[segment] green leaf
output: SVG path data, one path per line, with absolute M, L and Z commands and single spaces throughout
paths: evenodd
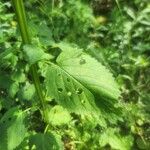
M 63 107 L 58 105 L 58 106 L 53 107 L 48 114 L 49 118 L 49 120 L 48 120 L 52 125 L 57 126 L 58 126 L 69 123 L 71 121 L 71 117 L 67 110 L 63 108 Z
M 63 147 L 63 143 L 62 145 L 61 139 L 58 135 L 51 133 L 41 134 L 43 133 L 39 133 L 37 134 L 36 134 L 30 137 L 29 143 L 30 147 L 31 148 L 29 149 L 34 148 L 37 150 L 62 150 L 64 149 Z
M 101 147 L 103 147 L 107 145 L 108 143 L 111 147 L 111 148 L 119 150 L 130 150 L 132 146 L 133 142 L 133 138 L 130 136 L 125 136 L 121 137 L 120 135 L 115 133 L 115 129 L 108 128 L 105 132 L 100 135 L 99 143 Z
M 24 45 L 23 48 L 23 50 L 25 54 L 25 58 L 27 62 L 31 65 L 34 64 L 39 61 L 45 59 L 49 59 L 52 57 L 50 55 L 44 52 L 42 48 L 32 45 Z
M 8 89 L 12 83 L 12 80 L 8 77 L 10 76 L 5 73 L 7 72 L 0 72 L 0 88 Z
M 15 94 L 18 92 L 19 88 L 19 84 L 17 82 L 13 82 L 10 86 L 8 91 L 10 96 L 10 97 L 14 98 Z
M 125 8 L 126 13 L 134 20 L 136 18 L 134 10 L 130 8 Z
M 118 99 L 120 92 L 118 88 L 118 86 L 109 70 L 105 68 L 102 64 L 95 59 L 88 55 L 82 52 L 82 50 L 75 49 L 68 47 L 68 49 L 67 49 L 61 53 L 57 60 L 58 65 L 76 79 L 89 89 L 97 93 L 101 93 L 99 94 L 114 99 Z
M 17 51 L 11 48 L 7 49 L 3 52 L 1 53 L 0 54 L 0 67 L 2 67 L 4 62 L 5 60 L 6 62 L 7 57 L 10 56 L 12 57 L 13 56 L 12 52 L 16 52 Z M 14 60 L 15 60 L 15 59 L 14 58 Z M 17 61 L 17 60 L 16 59 L 16 61 Z
M 21 100 L 32 100 L 32 98 L 33 98 L 35 93 L 35 89 L 34 85 L 29 83 L 30 82 L 25 82 L 27 83 L 23 86 L 25 87 L 23 87 L 19 90 L 19 94 L 18 95 Z
M 137 137 L 136 142 L 139 149 L 147 150 L 150 149 L 150 140 L 148 139 L 144 140 L 140 137 Z
M 24 123 L 25 118 L 25 114 L 17 108 L 16 107 L 11 109 L 3 116 L 3 117 L 0 121 L 0 140 L 0 150 L 12 150 L 16 148 L 22 142 L 26 135 L 27 131 L 27 130 Z
M 92 112 L 93 110 L 93 113 L 96 108 L 96 106 L 94 102 L 94 97 L 91 92 L 84 87 L 81 83 L 76 80 L 66 72 L 58 66 L 53 64 L 47 68 L 46 81 L 47 94 L 52 98 L 50 99 L 55 99 L 58 103 L 59 104 L 66 108 L 71 112 L 78 112 L 79 114 L 86 113 L 87 113 L 87 110 Z
M 24 70 L 19 69 L 15 69 L 17 70 L 13 72 L 11 78 L 12 80 L 18 82 L 18 83 L 22 83 L 25 82 L 26 78 L 26 76 L 24 72 Z
M 96 105 L 96 101 L 100 101 L 99 104 L 100 102 L 103 108 L 104 101 L 109 101 L 107 102 L 111 104 L 104 104 L 107 105 L 106 110 L 111 109 L 117 100 L 120 94 L 120 92 L 116 83 L 110 72 L 100 63 L 90 56 L 82 52 L 83 51 L 75 48 L 73 48 L 64 46 L 60 46 L 63 52 L 59 55 L 56 61 L 58 65 L 51 64 L 47 69 L 46 80 L 46 84 L 48 96 L 49 96 L 53 99 L 55 99 L 58 103 L 59 104 L 66 108 L 71 112 L 76 112 L 81 114 L 83 113 L 92 112 L 93 114 L 98 112 L 98 108 Z M 98 99 L 94 96 L 98 94 Z

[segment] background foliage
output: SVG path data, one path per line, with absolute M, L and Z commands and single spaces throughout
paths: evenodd
M 149 109 L 150 105 L 150 13 L 150 3 L 146 0 L 132 0 L 134 1 L 112 0 L 27 0 L 25 4 L 29 29 L 32 40 L 32 46 L 27 45 L 22 48 L 21 39 L 11 1 L 1 1 L 0 4 L 0 140 L 0 150 L 19 150 L 24 149 L 54 150 L 65 149 L 69 150 L 82 149 L 96 150 L 103 149 L 109 149 L 128 150 L 133 149 L 146 150 L 150 149 L 150 113 Z M 76 78 L 81 82 L 77 83 L 74 79 L 75 71 L 70 73 L 73 77 L 70 76 L 64 72 L 66 63 L 71 68 L 79 57 L 64 63 L 63 59 L 67 57 L 66 52 L 73 56 L 81 52 L 81 50 L 89 56 L 84 56 L 87 60 L 92 61 L 95 57 L 95 61 L 87 65 L 95 76 L 92 76 L 94 79 L 101 76 L 93 67 L 99 66 L 98 62 L 106 66 L 115 77 L 121 91 L 121 95 L 118 102 L 111 97 L 111 100 L 95 93 L 95 97 L 97 101 L 101 99 L 99 104 L 100 112 L 96 112 L 89 105 L 87 99 L 84 99 L 88 108 L 93 111 L 94 117 L 90 114 L 82 115 L 76 109 L 83 105 L 81 104 L 76 108 L 69 103 L 64 107 L 62 101 L 62 97 L 58 97 L 56 93 L 50 89 L 54 85 L 53 81 L 57 80 L 54 72 L 60 73 L 70 81 L 64 83 L 70 88 L 68 82 L 72 81 L 80 87 L 76 92 L 81 95 L 83 88 L 80 84 L 83 80 L 82 75 L 83 72 L 79 72 L 80 77 Z M 35 89 L 31 79 L 29 66 L 37 61 L 41 61 L 38 63 L 40 76 L 40 81 L 44 83 L 42 88 L 48 93 L 45 93 L 48 107 L 46 110 L 48 115 L 48 124 L 44 123 L 40 110 Z M 111 77 L 109 75 L 102 80 L 108 88 L 111 84 Z M 49 60 L 58 64 L 63 70 L 53 65 L 48 66 Z M 86 89 L 84 89 L 85 95 L 88 95 L 88 99 L 92 102 L 93 98 Z M 89 88 L 93 89 L 86 80 L 83 85 L 87 84 Z M 97 119 L 97 113 L 100 113 L 101 118 Z M 77 112 L 71 112 L 67 109 L 75 110 Z M 80 65 L 85 63 L 83 58 Z M 58 92 L 62 92 L 62 89 L 58 88 Z M 105 75 L 105 69 L 101 72 Z M 73 90 L 67 96 L 71 96 Z M 106 95 L 109 93 L 115 93 L 108 91 Z M 63 100 L 66 101 L 67 97 Z

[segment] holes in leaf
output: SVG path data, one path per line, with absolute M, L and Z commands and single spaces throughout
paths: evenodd
M 80 94 L 84 91 L 80 88 L 78 88 L 76 91 L 77 94 Z
M 67 81 L 70 82 L 70 80 L 71 79 L 67 78 Z
M 58 88 L 58 92 L 62 93 L 63 89 L 62 88 Z
M 59 73 L 56 75 L 61 76 L 61 74 Z
M 81 58 L 79 63 L 81 64 L 79 65 L 82 65 L 86 63 L 86 60 L 82 58 Z
M 10 117 L 8 118 L 6 119 L 8 120 L 3 120 L 3 124 L 4 124 L 12 120 L 12 118 Z

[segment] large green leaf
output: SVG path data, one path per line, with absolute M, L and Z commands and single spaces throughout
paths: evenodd
M 109 70 L 105 68 L 102 64 L 95 59 L 85 53 L 82 52 L 82 50 L 75 49 L 68 47 L 68 49 L 63 51 L 60 55 L 57 60 L 58 65 L 76 79 L 89 89 L 95 92 L 110 98 L 114 99 L 118 99 L 120 92 L 116 83 L 112 75 L 109 71 Z
M 17 108 L 16 107 L 11 109 L 3 116 L 3 117 L 0 121 L 0 150 L 12 150 L 16 148 L 22 142 L 26 135 L 27 131 L 27 130 L 24 123 L 25 115 L 24 113 Z
M 57 101 L 58 103 L 66 108 L 72 112 L 76 112 L 80 113 L 87 112 L 88 111 L 93 113 L 97 111 L 97 108 L 95 99 L 101 101 L 102 106 L 105 103 L 102 101 L 107 101 L 112 105 L 106 104 L 109 107 L 113 106 L 115 102 L 118 98 L 120 94 L 120 92 L 116 83 L 110 72 L 100 63 L 90 56 L 82 52 L 83 51 L 75 48 L 73 48 L 60 46 L 60 47 L 63 51 L 58 57 L 56 61 L 57 64 L 49 64 L 51 65 L 47 68 L 46 81 L 46 85 L 48 93 L 49 96 Z M 95 94 L 96 95 L 98 95 L 98 99 L 97 96 L 95 98 Z
M 52 133 L 47 133 L 45 134 L 39 133 L 37 134 L 36 134 L 30 137 L 29 142 L 30 149 L 33 148 L 35 148 L 37 150 L 61 150 L 65 149 L 63 147 L 63 142 L 62 144 L 60 136 L 57 135 Z

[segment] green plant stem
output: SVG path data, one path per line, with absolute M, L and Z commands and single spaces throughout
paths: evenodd
M 27 22 L 25 12 L 24 3 L 23 5 L 23 0 L 12 0 L 14 7 L 18 22 L 20 30 L 23 43 L 24 44 L 31 44 L 31 39 L 29 35 L 29 32 L 27 26 Z M 35 65 L 32 65 L 30 69 L 31 69 L 31 72 L 33 80 L 36 90 L 37 93 L 40 101 L 40 103 L 42 107 L 43 115 L 44 115 L 43 117 L 45 121 L 46 119 L 46 109 L 44 97 L 42 91 L 40 84 L 40 82 L 38 74 L 37 64 L 33 64 Z

